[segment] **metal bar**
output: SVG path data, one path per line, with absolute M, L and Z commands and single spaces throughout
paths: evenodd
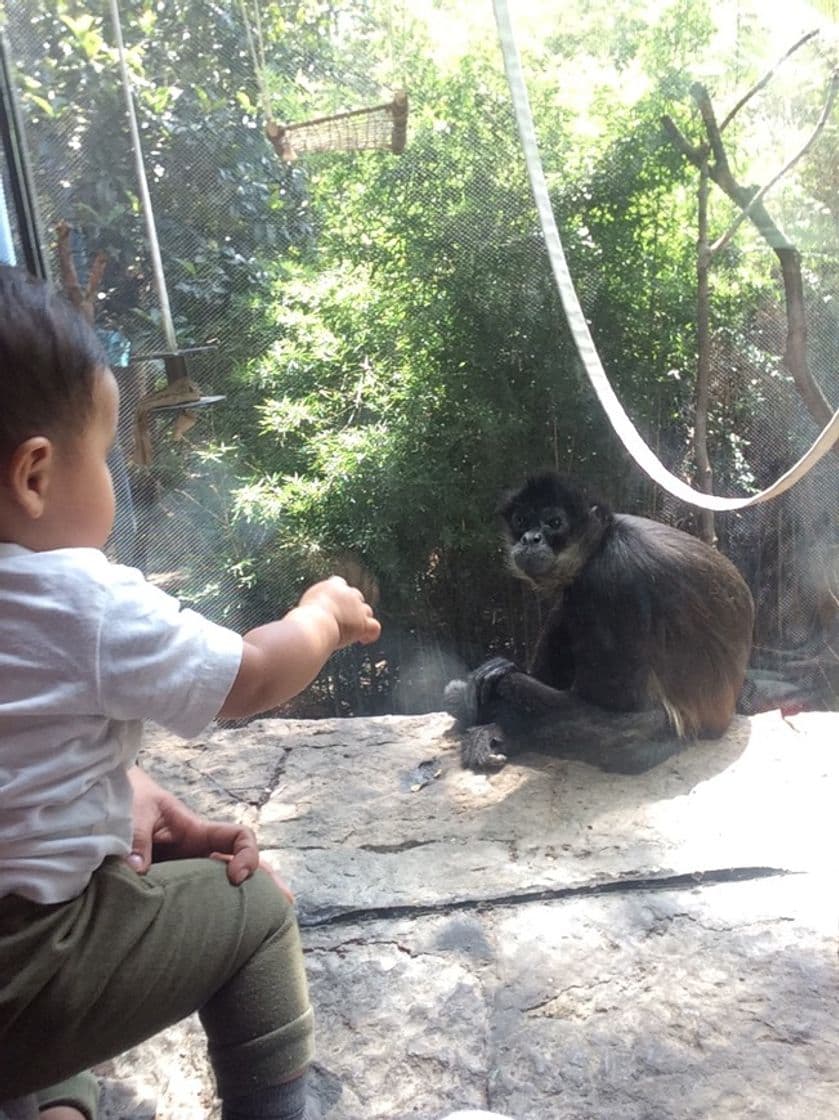
M 45 280 L 50 280 L 49 266 L 43 247 L 40 219 L 34 182 L 28 156 L 22 117 L 15 92 L 14 78 L 8 42 L 4 31 L 0 27 L 0 139 L 6 164 L 12 205 L 16 219 L 18 238 L 25 266 L 29 272 Z
M 171 351 L 178 352 L 178 346 L 163 267 L 154 215 L 143 158 L 142 147 L 124 45 L 118 5 L 117 0 L 110 0 L 110 9 L 118 52 L 120 69 L 132 144 L 132 150 L 138 182 L 142 209 L 145 221 L 156 291 L 160 307 L 161 318 L 167 345 Z

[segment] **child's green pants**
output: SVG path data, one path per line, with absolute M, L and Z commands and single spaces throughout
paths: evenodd
M 0 1103 L 46 1088 L 92 1065 L 119 1054 L 197 1010 L 208 1037 L 210 1056 L 221 1098 L 247 1095 L 253 1089 L 279 1084 L 304 1069 L 313 1057 L 312 1014 L 308 999 L 302 952 L 293 908 L 267 873 L 259 870 L 239 888 L 228 883 L 225 863 L 206 858 L 156 864 L 142 877 L 116 858 L 107 859 L 82 894 L 70 902 L 45 907 L 13 895 L 0 898 Z

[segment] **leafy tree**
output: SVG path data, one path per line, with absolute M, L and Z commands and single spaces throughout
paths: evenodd
M 499 491 L 527 471 L 551 463 L 580 475 L 619 504 L 655 513 L 659 499 L 619 449 L 578 367 L 545 256 L 484 0 L 427 0 L 395 11 L 386 0 L 266 0 L 259 9 L 267 63 L 262 74 L 276 119 L 293 121 L 382 99 L 382 91 L 407 84 L 410 100 L 409 144 L 400 158 L 383 152 L 322 154 L 281 165 L 263 136 L 260 94 L 238 3 L 134 0 L 122 9 L 170 287 L 183 343 L 219 339 L 218 358 L 208 374 L 228 400 L 203 419 L 196 443 L 156 448 L 148 539 L 156 568 L 183 567 L 181 594 L 221 618 L 250 625 L 289 604 L 304 582 L 340 565 L 377 581 L 386 627 L 379 649 L 338 659 L 318 694 L 337 711 L 436 704 L 449 655 L 473 662 L 493 647 L 523 656 L 535 621 L 501 565 L 492 512 Z M 750 80 L 763 57 L 762 22 L 744 10 L 736 59 L 713 58 L 711 4 L 684 0 L 662 7 L 622 0 L 608 10 L 581 1 L 563 6 L 535 1 L 516 14 L 542 153 L 567 255 L 605 365 L 631 416 L 678 471 L 689 446 L 695 338 L 693 177 L 659 128 L 664 111 L 685 125 L 693 67 L 714 62 L 722 94 Z M 109 29 L 103 11 L 68 0 L 54 0 L 27 25 L 12 13 L 12 42 L 31 44 L 21 76 L 44 198 L 113 259 L 105 308 L 142 349 L 159 346 L 134 180 Z M 751 326 L 767 314 L 771 275 L 755 255 L 731 245 L 715 288 L 711 319 L 720 359 L 718 403 L 711 429 L 715 472 L 738 483 L 751 480 L 754 452 L 736 435 L 773 371 L 771 345 Z M 819 199 L 819 211 L 793 206 L 819 237 L 832 216 L 827 168 L 795 188 Z M 752 120 L 737 138 L 750 159 L 769 141 Z M 438 31 L 456 8 L 462 39 L 448 41 Z M 410 698 L 389 695 L 402 685 L 416 688 Z

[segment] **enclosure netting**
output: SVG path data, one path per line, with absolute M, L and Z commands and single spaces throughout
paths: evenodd
M 327 166 L 340 200 L 374 186 L 388 199 L 386 215 L 361 216 L 353 237 L 384 255 L 396 229 L 406 287 L 426 285 L 433 266 L 438 289 L 474 276 L 451 321 L 473 335 L 462 363 L 474 363 L 501 307 L 521 307 L 521 338 L 508 328 L 504 354 L 517 380 L 496 386 L 487 367 L 473 392 L 502 417 L 530 393 L 531 369 L 552 369 L 566 396 L 521 420 L 522 454 L 488 457 L 499 482 L 516 483 L 525 471 L 550 462 L 604 491 L 614 506 L 694 527 L 693 512 L 657 491 L 621 457 L 568 346 L 531 200 L 522 189 L 518 209 L 503 220 L 504 172 L 490 176 L 503 140 L 510 176 L 522 181 L 511 108 L 487 93 L 482 70 L 501 75 L 490 5 L 428 5 L 434 40 L 411 83 L 411 31 L 382 6 L 335 6 L 324 28 L 295 45 L 287 32 L 303 7 L 285 4 L 287 39 L 266 42 L 276 117 L 294 121 L 377 103 L 404 84 L 412 106 L 405 153 L 306 152 L 315 143 L 304 128 L 286 133 L 299 158 L 284 164 L 266 140 L 257 85 L 236 5 L 123 3 L 123 29 L 136 83 L 144 153 L 178 337 L 201 393 L 223 396 L 176 442 L 170 412 L 152 419 L 153 460 L 146 468 L 128 463 L 131 503 L 123 502 L 113 550 L 216 618 L 244 629 L 291 606 L 305 579 L 341 551 L 314 535 L 308 555 L 286 549 L 277 522 L 233 515 L 244 486 L 259 488 L 249 450 L 266 424 L 262 364 L 291 328 L 266 314 L 267 293 L 281 285 L 283 261 L 327 259 L 328 213 L 311 205 L 312 184 Z M 57 280 L 57 227 L 71 224 L 73 260 L 82 277 L 99 249 L 110 257 L 95 315 L 122 387 L 122 444 L 129 460 L 136 403 L 165 380 L 158 354 L 166 349 L 134 180 L 129 134 L 106 5 L 24 1 L 5 5 L 5 18 L 38 198 L 42 232 Z M 537 608 L 505 578 L 497 551 L 459 552 L 475 566 L 454 576 L 459 529 L 444 525 L 446 495 L 437 508 L 384 513 L 367 536 L 395 534 L 393 554 L 407 556 L 417 522 L 439 522 L 439 544 L 428 546 L 412 571 L 369 562 L 362 534 L 349 552 L 381 587 L 385 635 L 380 649 L 348 655 L 295 712 L 425 710 L 439 706 L 440 684 L 457 661 L 476 662 L 490 647 L 525 655 Z M 645 264 L 631 275 L 633 307 L 645 309 L 643 321 L 612 326 L 619 294 L 620 244 L 608 259 L 597 231 L 639 217 L 621 195 L 624 176 L 635 173 L 647 137 L 628 135 L 591 166 L 595 218 L 588 222 L 580 154 L 560 147 L 574 134 L 568 106 L 542 82 L 534 104 L 560 227 L 580 268 L 580 295 L 610 374 L 619 373 L 621 347 L 639 370 L 646 363 L 659 388 L 642 392 L 641 428 L 670 469 L 689 477 L 690 394 L 669 391 L 687 371 L 668 368 L 668 316 L 691 313 L 674 295 L 677 268 L 664 241 L 674 193 L 663 193 L 682 163 L 676 150 L 660 147 L 661 191 L 645 180 L 644 207 L 660 204 L 661 248 L 650 240 Z M 782 500 L 717 522 L 721 545 L 746 573 L 759 606 L 756 658 L 793 682 L 803 703 L 835 703 L 839 644 L 839 490 L 833 453 Z M 780 281 L 773 296 L 741 300 L 722 286 L 733 316 L 715 329 L 711 389 L 715 436 L 731 469 L 716 481 L 727 494 L 768 484 L 807 447 L 820 428 L 781 365 L 789 329 Z M 767 195 L 766 204 L 801 252 L 809 370 L 834 408 L 839 400 L 837 308 L 839 186 L 835 110 L 805 160 Z M 729 131 L 733 142 L 745 132 L 788 137 L 790 153 L 814 124 L 829 88 L 832 22 L 792 4 L 787 35 L 748 38 L 741 5 L 714 6 L 726 39 L 717 54 L 730 75 L 741 52 L 744 90 L 812 25 L 823 33 L 790 58 Z M 556 56 L 549 71 L 558 89 L 585 88 L 597 27 L 565 24 L 567 5 L 544 5 L 542 38 L 524 35 L 525 58 Z M 491 484 L 482 492 L 482 457 L 473 449 L 494 436 L 449 412 L 461 483 L 473 480 L 492 520 Z M 750 256 L 772 255 L 760 233 L 747 222 L 729 253 L 747 273 Z M 638 22 L 613 26 L 606 2 L 601 13 L 618 58 Z M 477 35 L 474 59 L 454 68 L 446 50 Z M 374 147 L 393 129 L 393 113 L 370 116 Z M 392 317 L 392 353 L 399 353 L 407 323 L 397 311 Z M 352 56 L 354 33 L 359 36 L 358 69 L 338 74 L 336 59 Z M 370 385 L 376 362 L 358 353 L 359 386 Z M 692 104 L 682 91 L 671 109 L 685 129 Z M 714 92 L 713 51 L 696 76 Z M 565 164 L 575 175 L 577 198 L 562 195 Z M 369 405 L 361 387 L 350 422 Z M 435 239 L 442 230 L 432 264 L 423 249 Z M 446 179 L 456 144 L 458 175 Z M 626 399 L 638 386 L 631 381 L 617 386 Z M 716 210 L 723 229 L 734 210 Z

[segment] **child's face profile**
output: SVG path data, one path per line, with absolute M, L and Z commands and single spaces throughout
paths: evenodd
M 52 547 L 103 547 L 111 532 L 115 509 L 113 486 L 107 457 L 116 437 L 119 397 L 116 381 L 110 369 L 104 368 L 99 371 L 94 385 L 92 414 L 83 432 L 56 443 L 54 471 L 50 487 L 49 502 L 52 507 L 53 539 Z

